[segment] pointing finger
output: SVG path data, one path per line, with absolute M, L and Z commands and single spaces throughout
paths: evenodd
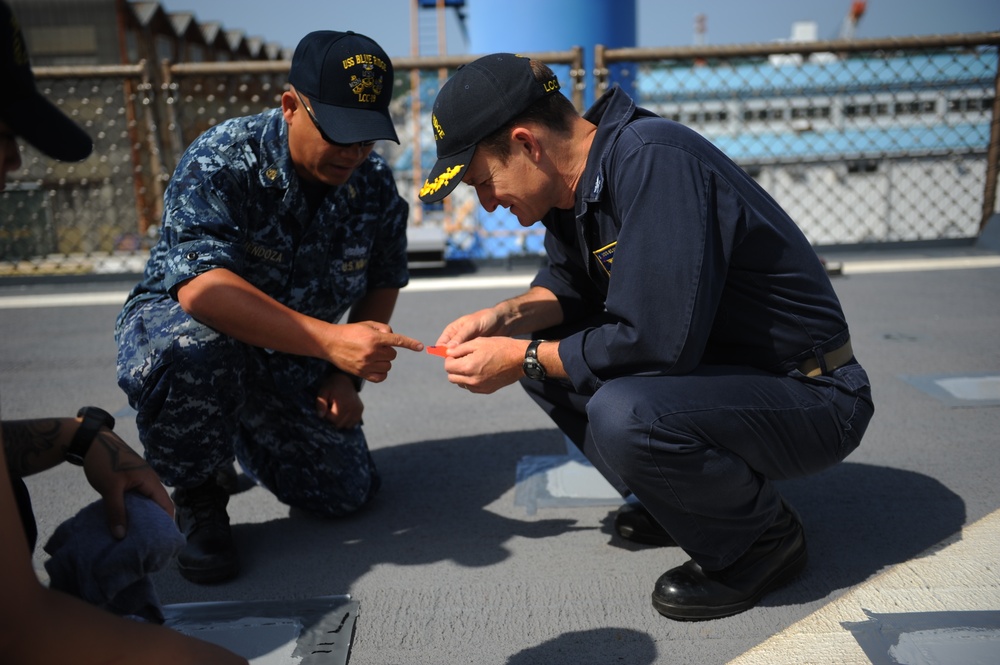
M 387 343 L 393 346 L 408 349 L 414 351 L 422 351 L 424 347 L 423 343 L 418 340 L 402 335 L 395 333 L 393 333 L 386 336 Z

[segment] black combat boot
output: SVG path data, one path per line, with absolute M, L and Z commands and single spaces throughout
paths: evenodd
M 672 546 L 677 545 L 673 539 L 642 505 L 627 503 L 621 506 L 615 514 L 613 522 L 614 528 L 621 538 L 634 542 L 658 546 Z
M 233 578 L 238 574 L 239 567 L 236 549 L 233 541 L 227 507 L 229 494 L 213 477 L 201 485 L 189 489 L 178 488 L 173 492 L 176 520 L 179 528 L 188 541 L 178 556 L 178 567 L 182 576 L 197 584 L 209 584 L 223 582 Z
M 652 596 L 652 604 L 659 613 L 674 620 L 702 620 L 719 618 L 733 615 L 753 607 L 764 594 L 788 582 L 804 569 L 807 559 L 806 545 L 802 525 L 796 514 L 783 502 L 781 511 L 773 523 L 743 555 L 728 567 L 717 571 L 706 571 L 692 560 L 663 574 L 657 581 Z

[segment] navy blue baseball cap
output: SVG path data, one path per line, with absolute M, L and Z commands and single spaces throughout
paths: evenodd
M 459 68 L 442 88 L 435 100 L 431 119 L 436 145 L 437 160 L 419 193 L 419 198 L 426 203 L 436 202 L 446 197 L 461 181 L 478 143 L 525 111 L 538 100 L 561 89 L 556 77 L 541 82 L 535 77 L 528 58 L 508 53 L 496 53 L 478 59 Z
M 41 94 L 37 90 L 25 42 L 18 22 L 5 1 L 0 1 L 0 105 L 0 116 L 14 133 L 48 156 L 63 161 L 80 161 L 89 156 L 93 148 L 93 143 L 89 135 Z
M 288 82 L 299 92 L 308 98 L 320 126 L 325 134 L 337 143 L 351 143 L 384 139 L 399 142 L 388 108 L 392 97 L 394 74 L 390 59 L 376 42 L 366 36 L 352 32 L 316 31 L 306 35 L 299 43 L 293 55 Z

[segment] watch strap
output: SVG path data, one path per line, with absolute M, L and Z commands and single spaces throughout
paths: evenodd
M 114 417 L 106 411 L 97 407 L 87 406 L 80 409 L 76 416 L 82 419 L 66 451 L 65 458 L 68 462 L 82 466 L 86 455 L 94 439 L 102 427 L 114 428 L 115 422 Z
M 537 350 L 540 344 L 549 340 L 537 339 L 530 342 L 526 349 L 522 369 L 526 376 L 534 380 L 543 381 L 547 375 L 546 370 L 537 357 Z
M 535 339 L 530 342 L 526 349 L 525 354 L 525 358 L 531 358 L 537 360 L 537 352 L 538 346 L 542 343 L 546 341 L 542 339 Z

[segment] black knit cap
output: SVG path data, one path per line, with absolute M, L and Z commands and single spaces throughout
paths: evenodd
M 324 133 L 336 142 L 349 143 L 384 139 L 399 142 L 388 109 L 392 96 L 394 75 L 392 63 L 380 46 L 370 38 L 354 32 L 316 31 L 306 35 L 299 43 L 293 55 L 288 82 L 308 100 Z
M 540 99 L 559 90 L 558 80 L 554 77 L 545 81 L 537 81 L 528 58 L 508 53 L 496 53 L 478 59 L 459 68 L 442 88 L 433 105 L 432 129 L 436 142 L 437 160 L 419 193 L 419 198 L 427 204 L 442 200 L 460 183 L 479 142 L 515 118 Z
M 48 156 L 63 161 L 81 161 L 90 155 L 94 144 L 88 134 L 37 91 L 25 42 L 18 22 L 6 2 L 0 1 L 0 90 L 0 116 L 14 133 Z

